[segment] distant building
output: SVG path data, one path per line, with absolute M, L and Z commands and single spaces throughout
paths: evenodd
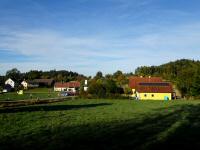
M 28 88 L 35 88 L 39 87 L 39 84 L 33 81 L 27 81 L 28 85 Z
M 79 90 L 80 86 L 80 82 L 76 81 L 72 81 L 70 82 L 66 82 L 64 83 L 60 82 L 56 82 L 54 85 L 54 91 L 66 91 L 75 93 Z
M 25 88 L 23 89 L 28 89 L 28 82 L 24 80 L 24 81 L 21 82 L 21 85 Z
M 5 85 L 10 85 L 13 89 L 15 86 L 15 82 L 10 78 L 5 81 Z
M 52 79 L 33 79 L 35 80 L 31 81 L 32 83 L 37 84 L 41 87 L 52 87 L 54 85 L 55 81 Z
M 137 99 L 144 100 L 171 100 L 172 98 L 173 93 L 173 89 L 172 84 L 168 82 L 164 82 L 161 77 L 130 77 L 129 80 L 129 85 L 132 90 L 133 94 L 131 95 Z

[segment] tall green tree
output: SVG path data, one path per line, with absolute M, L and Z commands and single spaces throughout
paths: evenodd
M 23 80 L 23 75 L 22 77 L 20 72 L 17 68 L 13 68 L 13 69 L 7 71 L 6 74 L 6 78 L 10 78 L 16 82 L 17 84 L 21 83 L 19 82 Z
M 95 76 L 94 78 L 97 80 L 103 78 L 103 73 L 100 71 L 98 71 Z
M 193 96 L 199 96 L 200 94 L 200 70 L 199 68 L 195 74 L 192 86 L 191 85 L 190 94 Z

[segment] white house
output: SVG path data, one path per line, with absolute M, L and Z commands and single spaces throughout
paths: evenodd
M 10 85 L 13 89 L 15 86 L 15 82 L 11 79 L 10 78 L 5 81 L 5 85 Z
M 24 88 L 24 89 L 28 89 L 28 83 L 26 81 L 22 81 L 21 84 Z
M 66 91 L 74 93 L 76 93 L 77 89 L 81 88 L 80 87 L 80 82 L 76 81 L 70 81 L 72 82 L 61 83 L 59 82 L 55 83 L 54 87 L 54 91 Z

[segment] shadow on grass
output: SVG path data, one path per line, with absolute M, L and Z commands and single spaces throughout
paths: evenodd
M 0 113 L 12 113 L 23 112 L 27 112 L 44 111 L 58 111 L 67 110 L 76 109 L 89 108 L 101 106 L 112 105 L 112 103 L 100 103 L 96 104 L 91 104 L 75 105 L 40 105 L 26 106 L 11 108 L 2 108 L 0 109 Z
M 25 135 L 20 135 L 16 137 L 8 137 L 1 139 L 0 145 L 2 149 L 60 149 L 84 149 L 91 150 L 89 149 L 109 150 L 113 149 L 117 150 L 126 149 L 163 149 L 192 149 L 192 150 L 200 148 L 200 143 L 199 139 L 200 135 L 200 105 L 186 105 L 182 106 L 167 108 L 173 110 L 173 112 L 165 112 L 161 109 L 157 110 L 154 115 L 150 114 L 146 116 L 141 120 L 139 119 L 119 121 L 117 122 L 104 122 L 71 127 L 60 126 L 56 128 L 45 128 L 40 130 L 40 132 L 24 136 Z

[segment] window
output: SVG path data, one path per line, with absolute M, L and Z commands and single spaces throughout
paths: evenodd
M 147 94 L 144 94 L 144 97 L 147 97 Z

